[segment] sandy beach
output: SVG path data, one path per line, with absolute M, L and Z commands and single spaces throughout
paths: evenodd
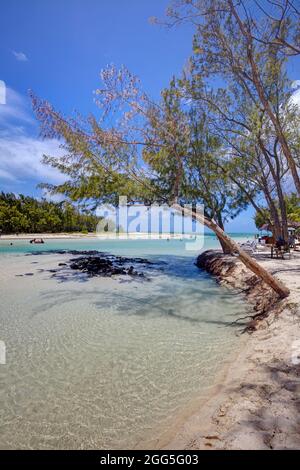
M 45 239 L 76 239 L 89 238 L 93 238 L 96 236 L 95 233 L 84 234 L 79 232 L 77 233 L 31 233 L 9 234 L 1 234 L 0 237 L 0 241 L 3 240 L 30 240 L 35 238 L 40 239 L 40 238 Z
M 241 350 L 229 368 L 224 382 L 216 387 L 214 395 L 195 414 L 188 419 L 166 448 L 171 449 L 298 449 L 300 445 L 300 358 L 300 314 L 299 310 L 300 294 L 300 253 L 293 252 L 290 259 L 271 259 L 269 255 L 257 255 L 260 263 L 278 277 L 290 288 L 291 294 L 285 302 L 283 312 L 271 311 L 268 317 L 258 325 L 258 330 L 247 337 L 246 343 L 241 343 Z
M 38 239 L 50 240 L 61 239 L 98 239 L 121 239 L 119 240 L 127 239 L 131 239 L 135 240 L 142 239 L 173 239 L 194 238 L 196 234 L 186 234 L 184 235 L 180 233 L 168 234 L 170 233 L 151 233 L 139 232 L 119 233 L 111 232 L 95 233 L 97 232 L 87 233 L 76 232 L 72 233 L 31 233 L 9 234 L 0 234 L 0 240 L 30 240 L 35 238 Z

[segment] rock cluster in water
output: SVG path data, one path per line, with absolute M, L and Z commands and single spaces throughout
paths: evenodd
M 59 254 L 76 256 L 76 258 L 72 258 L 68 261 L 58 263 L 59 269 L 49 269 L 48 272 L 53 273 L 53 276 L 61 280 L 68 280 L 68 270 L 78 271 L 90 277 L 100 276 L 105 277 L 110 277 L 116 275 L 124 275 L 126 276 L 142 278 L 146 280 L 150 280 L 143 272 L 147 266 L 162 270 L 156 266 L 166 263 L 160 260 L 153 262 L 143 258 L 131 258 L 113 255 L 109 253 L 92 250 L 88 251 L 68 250 L 48 250 L 29 253 L 25 256 Z M 26 275 L 33 275 L 33 273 L 26 273 Z M 43 273 L 43 269 L 38 271 Z
M 146 259 L 138 258 L 125 258 L 125 257 L 109 255 L 104 253 L 100 253 L 94 254 L 94 251 L 91 256 L 90 253 L 85 253 L 89 256 L 83 256 L 70 260 L 70 268 L 74 270 L 78 270 L 91 276 L 100 276 L 109 277 L 113 275 L 126 275 L 144 277 L 144 273 L 136 270 L 134 266 L 136 264 L 144 265 L 153 264 Z

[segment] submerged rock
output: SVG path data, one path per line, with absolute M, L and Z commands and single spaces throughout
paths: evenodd
M 140 258 L 129 258 L 113 255 L 108 253 L 92 252 L 74 252 L 73 250 L 72 254 L 82 254 L 86 255 L 80 257 L 71 259 L 69 267 L 73 270 L 78 270 L 92 277 L 96 276 L 109 277 L 116 275 L 126 275 L 136 277 L 145 277 L 144 273 L 135 269 L 135 264 L 142 265 L 152 265 L 153 263 L 146 259 Z
M 53 275 L 64 280 L 69 276 L 64 272 L 64 268 L 70 268 L 75 271 L 79 271 L 91 277 L 100 276 L 105 277 L 109 277 L 117 275 L 142 278 L 146 280 L 151 280 L 145 277 L 145 273 L 141 269 L 154 266 L 156 270 L 160 270 L 164 268 L 158 266 L 167 264 L 164 262 L 166 261 L 158 260 L 154 262 L 144 258 L 132 258 L 114 255 L 107 252 L 102 252 L 95 250 L 85 250 L 81 251 L 77 250 L 46 250 L 30 253 L 25 256 L 40 255 L 48 255 L 52 254 L 65 255 L 72 255 L 77 256 L 68 261 L 57 263 L 60 268 L 59 270 L 52 269 L 48 271 L 56 274 Z M 44 270 L 38 270 L 41 272 Z

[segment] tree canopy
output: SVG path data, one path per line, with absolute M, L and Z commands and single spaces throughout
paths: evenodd
M 0 194 L 0 233 L 38 233 L 77 232 L 91 232 L 95 231 L 99 218 L 89 212 L 82 213 L 69 202 L 55 203 L 45 199 L 39 200 L 23 195 L 16 195 L 12 193 L 1 193 Z

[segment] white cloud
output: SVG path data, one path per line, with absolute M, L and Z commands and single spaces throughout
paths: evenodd
M 15 180 L 14 176 L 10 174 L 10 173 L 5 170 L 0 168 L 0 180 L 2 180 L 15 181 Z
M 4 81 L 0 80 L 0 105 L 5 105 L 6 103 L 6 86 Z
M 58 140 L 42 140 L 31 135 L 37 133 L 37 127 L 30 110 L 29 100 L 8 87 L 7 92 L 7 104 L 0 106 L 0 181 L 9 182 L 26 182 L 26 180 L 33 180 L 37 183 L 43 182 L 56 183 L 62 183 L 66 178 L 56 170 L 48 166 L 41 164 L 42 155 L 61 156 L 63 153 Z
M 300 107 L 300 88 L 298 88 L 292 95 L 291 99 L 293 104 L 299 105 Z
M 15 56 L 16 60 L 23 62 L 27 62 L 28 60 L 28 58 L 24 52 L 20 51 L 21 52 L 12 51 L 13 55 Z
M 1 130 L 13 127 L 15 128 L 20 126 L 20 124 L 25 125 L 34 125 L 35 122 L 29 110 L 29 100 L 12 89 L 6 86 L 6 103 L 0 106 L 0 127 L 3 129 Z
M 10 137 L 0 137 L 0 179 L 4 179 L 12 181 L 23 181 L 27 179 L 34 180 L 37 182 L 45 182 L 56 183 L 65 181 L 65 177 L 54 169 L 41 163 L 41 159 L 44 154 L 57 156 L 62 154 L 62 151 L 59 147 L 59 142 L 55 140 L 40 140 L 24 135 L 14 135 Z
M 300 86 L 300 80 L 296 80 L 292 83 L 291 88 L 294 89 L 298 89 Z

